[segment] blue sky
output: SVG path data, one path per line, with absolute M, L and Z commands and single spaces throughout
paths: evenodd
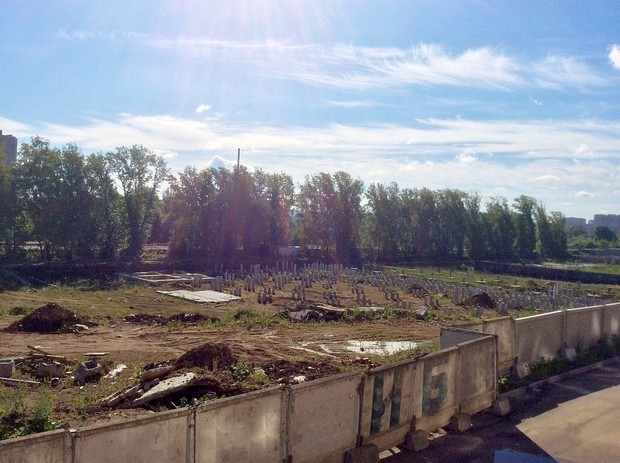
M 366 1 L 182 1 L 134 0 L 48 1 L 0 0 L 0 129 L 25 141 L 38 134 L 58 145 L 74 142 L 87 154 L 139 143 L 165 155 L 172 170 L 234 165 L 240 147 L 242 164 L 272 172 L 287 172 L 299 184 L 307 174 L 344 170 L 368 184 L 396 182 L 403 188 L 456 188 L 485 197 L 502 196 L 510 201 L 522 194 L 533 196 L 551 211 L 588 218 L 599 212 L 620 214 L 620 1 L 441 1 Z

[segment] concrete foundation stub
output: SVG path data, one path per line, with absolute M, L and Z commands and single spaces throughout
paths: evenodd
M 515 379 L 519 380 L 524 378 L 529 375 L 530 372 L 529 365 L 525 363 L 520 363 L 512 365 L 511 370 L 511 376 Z
M 576 349 L 574 348 L 562 348 L 560 351 L 560 357 L 565 360 L 567 361 L 571 361 L 575 360 L 577 354 L 576 353 Z
M 492 409 L 493 414 L 500 416 L 505 416 L 509 414 L 511 410 L 511 407 L 508 399 L 504 397 L 500 397 L 493 402 Z
M 417 430 L 408 433 L 406 437 L 406 441 L 404 445 L 406 449 L 414 452 L 418 452 L 425 449 L 429 447 L 429 442 L 426 433 L 422 430 Z
M 453 416 L 452 417 L 449 425 L 449 429 L 453 431 L 462 432 L 466 431 L 471 428 L 472 424 L 470 415 L 464 413 L 460 413 Z
M 379 456 L 378 447 L 374 444 L 366 444 L 356 448 L 350 450 L 345 453 L 344 463 L 380 463 Z

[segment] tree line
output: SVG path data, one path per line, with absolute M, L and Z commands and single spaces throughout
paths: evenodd
M 139 259 L 146 244 L 151 242 L 168 244 L 168 257 L 175 259 L 202 258 L 226 262 L 238 257 L 273 257 L 278 249 L 297 246 L 307 255 L 349 264 L 365 262 L 403 262 L 421 260 L 499 259 L 504 260 L 564 257 L 568 251 L 563 214 L 556 212 L 547 213 L 544 206 L 533 198 L 522 195 L 510 204 L 505 198 L 495 197 L 483 202 L 481 196 L 454 189 L 401 188 L 395 183 L 366 185 L 345 172 L 310 174 L 297 186 L 286 173 L 269 173 L 259 169 L 252 171 L 242 166 L 233 169 L 188 167 L 177 175 L 171 174 L 164 158 L 142 146 L 121 147 L 109 152 L 84 155 L 74 143 L 57 149 L 46 140 L 35 136 L 30 143 L 22 143 L 16 164 L 6 166 L 0 151 L 0 239 L 3 255 L 19 259 L 26 259 L 25 242 L 39 242 L 42 260 L 90 260 Z

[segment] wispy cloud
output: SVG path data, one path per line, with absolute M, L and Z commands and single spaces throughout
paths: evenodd
M 585 63 L 573 57 L 552 55 L 533 62 L 516 56 L 509 56 L 492 47 L 481 47 L 452 52 L 437 44 L 420 44 L 410 48 L 357 46 L 353 44 L 291 44 L 273 40 L 246 42 L 218 40 L 207 37 L 166 37 L 124 32 L 98 32 L 78 30 L 71 31 L 61 30 L 57 36 L 67 40 L 130 40 L 142 46 L 169 52 L 196 55 L 198 59 L 223 57 L 227 60 L 235 60 L 257 72 L 277 78 L 293 80 L 315 86 L 324 86 L 348 90 L 366 90 L 413 86 L 446 86 L 506 90 L 529 87 L 549 89 L 578 88 L 609 85 L 606 79 Z M 615 67 L 620 66 L 620 49 L 618 45 L 612 45 L 609 57 Z

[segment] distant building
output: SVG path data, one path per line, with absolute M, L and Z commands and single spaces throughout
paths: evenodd
M 576 228 L 580 228 L 584 230 L 586 229 L 586 225 L 587 223 L 585 218 L 567 217 L 565 217 L 565 228 L 568 229 Z
M 11 135 L 3 135 L 0 129 L 0 142 L 3 144 L 6 163 L 9 164 L 15 163 L 17 158 L 17 138 Z
M 602 226 L 606 226 L 611 230 L 615 232 L 620 232 L 620 215 L 616 214 L 595 214 L 593 220 L 588 221 L 588 229 L 594 231 L 597 227 Z

